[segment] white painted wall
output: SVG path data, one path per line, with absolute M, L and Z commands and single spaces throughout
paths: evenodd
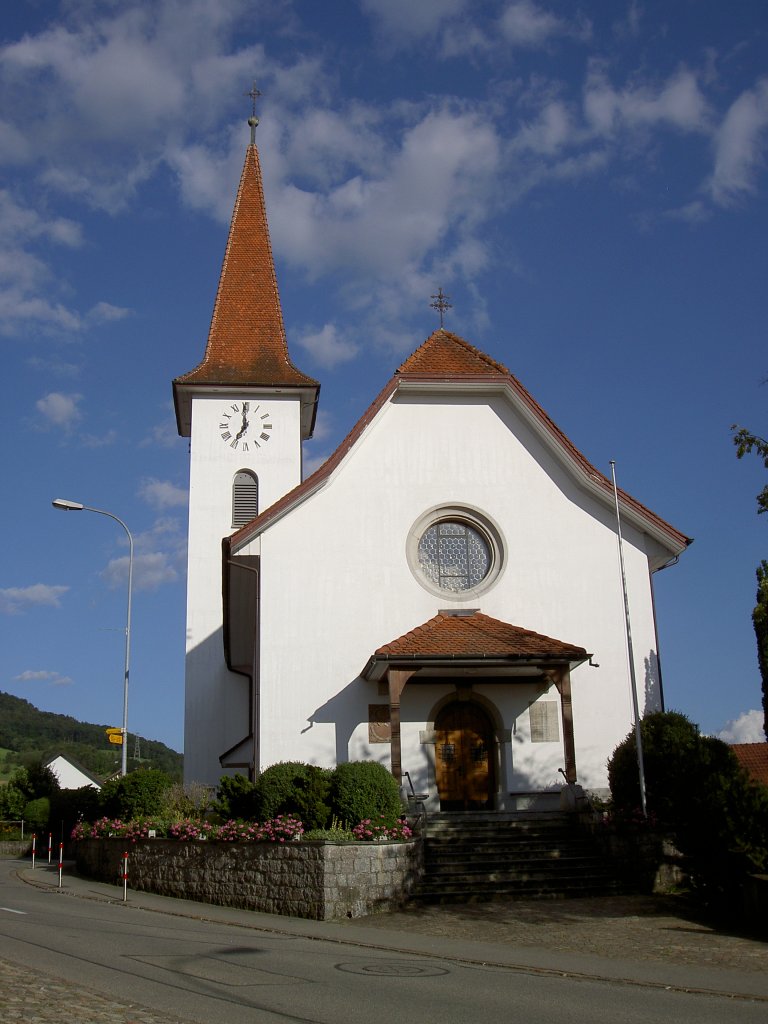
M 61 789 L 78 789 L 83 787 L 100 788 L 92 779 L 63 756 L 59 755 L 47 764 L 58 780 Z
M 248 679 L 225 669 L 222 635 L 222 538 L 234 532 L 232 525 L 232 481 L 237 472 L 248 468 L 257 474 L 259 487 L 259 510 L 266 508 L 301 481 L 300 403 L 297 399 L 279 395 L 260 396 L 245 392 L 239 395 L 207 394 L 193 396 L 190 459 L 189 531 L 185 687 L 185 780 L 216 783 L 223 773 L 218 756 L 244 738 L 248 730 Z M 258 448 L 251 443 L 247 452 L 233 449 L 221 436 L 222 413 L 230 411 L 238 422 L 238 414 L 231 409 L 233 404 L 241 405 L 243 398 L 251 403 L 251 418 L 270 412 L 272 426 L 269 439 Z
M 632 717 L 615 524 L 611 510 L 581 491 L 500 396 L 490 399 L 400 396 L 383 410 L 326 486 L 265 532 L 261 539 L 262 571 L 261 766 L 294 758 L 330 766 L 338 760 L 373 757 L 388 763 L 388 746 L 367 744 L 367 704 L 386 702 L 374 685 L 358 678 L 372 651 L 428 620 L 442 607 L 472 607 L 493 617 L 587 648 L 601 667 L 582 666 L 572 674 L 578 779 L 589 788 L 606 786 L 606 758 L 630 729 Z M 420 584 L 406 561 L 406 541 L 413 524 L 426 510 L 441 504 L 471 506 L 492 519 L 502 531 L 506 564 L 492 589 L 477 598 L 436 597 Z M 503 751 L 503 786 L 508 790 L 528 782 L 542 787 L 557 781 L 563 758 L 561 745 L 529 743 L 527 706 L 534 695 L 524 686 L 500 686 L 484 682 L 476 690 L 495 704 L 512 738 Z M 624 525 L 625 554 L 638 681 L 644 684 L 647 660 L 655 672 L 655 643 L 647 554 L 650 541 Z M 435 703 L 449 688 L 408 685 L 402 699 L 403 768 L 429 782 L 429 753 L 419 740 Z

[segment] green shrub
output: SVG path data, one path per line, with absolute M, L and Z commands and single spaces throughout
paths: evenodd
M 64 839 L 69 836 L 75 824 L 79 821 L 94 821 L 101 815 L 101 795 L 98 789 L 91 786 L 85 786 L 74 790 L 61 789 L 51 797 L 51 807 L 49 823 L 51 830 Z
M 330 771 L 300 762 L 280 762 L 264 770 L 257 780 L 257 818 L 261 821 L 273 819 L 279 815 L 294 814 L 300 818 L 306 829 L 322 829 L 330 817 L 330 808 L 327 802 Z
M 215 813 L 225 820 L 233 819 L 253 821 L 257 820 L 258 813 L 258 793 L 257 786 L 240 773 L 233 776 L 225 776 L 220 779 L 217 791 L 217 798 L 212 805 Z
M 107 782 L 101 792 L 102 812 L 108 817 L 128 820 L 147 816 L 160 815 L 163 810 L 166 792 L 171 784 L 171 779 L 166 773 L 156 769 L 140 769 L 125 776 Z
M 351 828 L 341 821 L 334 815 L 325 828 L 318 828 L 305 831 L 302 838 L 305 840 L 312 840 L 316 841 L 320 840 L 340 843 L 347 842 L 354 842 L 356 838 Z
M 39 833 L 47 830 L 50 814 L 50 799 L 47 797 L 39 797 L 27 803 L 24 809 L 23 816 L 25 823 L 25 829 Z
M 682 714 L 658 712 L 644 717 L 641 722 L 648 811 L 672 833 L 680 850 L 687 858 L 692 885 L 712 904 L 723 908 L 732 903 L 743 873 L 768 869 L 768 789 L 750 782 L 728 745 L 713 737 L 701 737 L 697 727 Z M 634 813 L 641 806 L 634 730 L 615 750 L 608 765 L 613 810 L 620 816 Z
M 700 736 L 698 728 L 685 715 L 675 712 L 657 712 L 645 716 L 641 722 L 641 730 L 648 811 L 663 822 L 677 821 L 682 807 L 698 782 L 696 774 L 700 767 Z M 614 809 L 622 813 L 630 813 L 641 807 L 636 741 L 634 730 L 614 751 L 608 763 L 609 782 Z
M 162 816 L 169 820 L 180 820 L 184 819 L 203 820 L 213 805 L 212 788 L 201 783 L 194 782 L 188 783 L 172 782 L 164 794 Z
M 373 761 L 361 762 L 349 762 L 338 765 L 331 775 L 330 797 L 332 812 L 343 821 L 356 825 L 363 820 L 377 818 L 383 815 L 388 824 L 393 824 L 402 812 L 402 808 L 398 785 L 391 773 L 382 765 Z

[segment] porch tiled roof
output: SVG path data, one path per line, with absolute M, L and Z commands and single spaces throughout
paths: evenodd
M 731 748 L 736 756 L 742 768 L 744 768 L 752 780 L 768 786 L 768 742 L 752 743 L 732 744 Z
M 400 637 L 377 649 L 375 657 L 424 657 L 552 659 L 567 661 L 585 660 L 588 656 L 585 649 L 496 619 L 482 613 L 460 614 L 439 612 L 436 616 Z

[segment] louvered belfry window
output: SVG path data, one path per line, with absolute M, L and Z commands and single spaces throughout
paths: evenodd
M 245 525 L 258 515 L 258 481 L 256 475 L 248 471 L 239 471 L 235 476 L 233 482 L 232 527 L 240 527 Z

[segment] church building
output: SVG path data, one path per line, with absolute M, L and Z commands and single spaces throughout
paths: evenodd
M 348 760 L 378 760 L 410 791 L 426 794 L 427 809 L 521 810 L 548 806 L 568 781 L 599 792 L 607 786 L 606 761 L 634 724 L 618 538 L 620 524 L 640 714 L 663 707 L 653 593 L 653 573 L 674 562 L 690 540 L 624 491 L 614 492 L 611 482 L 585 458 L 508 369 L 447 329 L 436 329 L 401 363 L 333 454 L 309 477 L 302 479 L 302 442 L 313 435 L 320 385 L 293 364 L 288 350 L 268 229 L 259 158 L 252 126 L 204 355 L 201 364 L 172 382 L 179 433 L 191 439 L 185 719 L 185 778 L 215 785 L 223 774 L 255 775 L 276 762 L 294 760 L 330 767 Z

